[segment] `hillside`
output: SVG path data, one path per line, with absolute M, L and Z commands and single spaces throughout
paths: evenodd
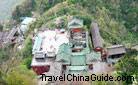
M 38 28 L 42 26 L 42 25 L 47 27 L 52 25 L 51 24 L 50 22 L 55 18 L 60 16 L 61 17 L 67 18 L 67 16 L 75 16 L 83 19 L 88 29 L 90 29 L 90 25 L 91 21 L 97 21 L 100 27 L 101 33 L 103 38 L 105 42 L 105 44 L 111 44 L 115 43 L 119 44 L 121 43 L 127 45 L 125 46 L 130 46 L 138 43 L 138 40 L 137 35 L 138 37 L 137 31 L 138 27 L 137 26 L 137 16 L 138 18 L 137 12 L 138 14 L 137 6 L 138 2 L 136 1 L 132 1 L 128 2 L 124 0 L 121 1 L 107 0 L 100 1 L 92 0 L 91 1 L 87 0 L 77 1 L 73 0 L 69 0 L 63 1 L 65 2 L 58 3 L 59 0 L 56 2 L 52 2 L 55 4 L 52 7 L 43 7 L 43 5 L 49 5 L 47 0 L 45 2 L 47 1 L 47 3 L 42 3 L 41 5 L 39 4 L 40 2 L 38 0 L 36 4 L 41 6 L 35 9 L 39 9 L 39 11 L 43 10 L 43 12 L 40 16 L 38 20 L 33 27 L 36 28 Z M 127 10 L 129 10 L 125 13 L 123 13 Z M 108 5 L 107 3 L 108 1 Z M 109 36 L 111 37 L 108 37 Z
M 0 0 L 0 21 L 6 20 L 11 18 L 11 15 L 13 10 L 17 5 L 21 4 L 24 0 Z
M 54 22 L 59 18 L 63 19 L 64 21 L 63 25 L 61 27 L 66 29 L 67 27 L 67 20 L 72 16 L 79 18 L 84 20 L 85 29 L 90 30 L 90 28 L 91 22 L 95 21 L 98 23 L 100 30 L 101 35 L 104 43 L 104 47 L 110 46 L 116 44 L 124 44 L 128 51 L 119 62 L 115 64 L 116 72 L 115 76 L 118 75 L 122 76 L 123 75 L 135 75 L 137 80 L 136 80 L 138 83 L 138 74 L 137 70 L 138 66 L 138 51 L 130 49 L 131 48 L 137 44 L 138 44 L 138 1 L 136 0 L 33 0 L 29 0 L 27 4 L 27 1 L 22 5 L 19 6 L 13 11 L 12 16 L 13 19 L 17 20 L 17 24 L 18 22 L 20 17 L 27 16 L 32 16 L 37 18 L 37 19 L 34 23 L 30 25 L 29 31 L 26 33 L 25 38 L 24 47 L 21 51 L 17 52 L 16 47 L 8 47 L 0 50 L 0 85 L 12 85 L 35 85 L 36 83 L 36 75 L 32 71 L 30 66 L 32 57 L 32 51 L 31 53 L 32 47 L 31 34 L 34 33 L 34 29 L 38 29 L 49 28 L 53 29 L 58 27 L 52 22 Z M 108 85 L 106 84 L 111 85 L 111 82 L 96 82 L 93 84 Z M 122 85 L 132 84 L 132 81 L 128 81 L 126 82 L 121 82 Z M 113 81 L 114 85 L 116 85 L 119 83 L 114 82 Z M 18 82 L 13 82 L 14 80 Z M 7 54 L 11 54 L 12 55 L 7 55 Z

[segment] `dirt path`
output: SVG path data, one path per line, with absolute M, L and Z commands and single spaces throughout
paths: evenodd
M 95 62 L 93 66 L 93 70 L 89 72 L 96 74 L 105 73 L 105 74 L 110 73 L 113 71 L 114 71 L 114 67 L 113 66 L 109 66 L 106 62 Z

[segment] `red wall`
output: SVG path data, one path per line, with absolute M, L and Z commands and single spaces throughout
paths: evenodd
M 75 28 L 71 30 L 74 32 L 80 32 L 82 30 L 79 28 Z
M 94 49 L 96 52 L 100 52 L 101 54 L 101 56 L 102 60 L 106 59 L 107 55 L 107 53 L 105 49 L 98 47 Z
M 32 66 L 32 68 L 34 71 L 34 73 L 35 71 L 37 75 L 39 75 L 45 72 L 48 72 L 50 68 L 49 64 L 48 66 Z

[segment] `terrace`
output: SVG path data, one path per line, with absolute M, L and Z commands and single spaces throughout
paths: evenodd
M 65 30 L 63 33 L 63 30 L 56 29 L 54 30 L 48 30 L 37 32 L 39 33 L 35 36 L 34 45 L 32 51 L 32 52 L 34 56 L 32 62 L 32 64 L 30 65 L 34 66 L 47 65 L 51 65 L 52 62 L 54 62 L 55 58 L 58 53 L 59 49 L 60 46 L 65 43 L 69 43 L 68 36 L 67 37 L 67 33 Z

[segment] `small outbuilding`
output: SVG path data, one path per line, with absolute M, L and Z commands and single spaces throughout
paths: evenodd
M 126 51 L 125 46 L 121 45 L 114 45 L 110 47 L 107 47 L 107 54 L 108 56 L 121 55 L 126 53 Z
M 35 18 L 27 17 L 25 17 L 23 21 L 21 23 L 18 29 L 19 33 L 21 34 L 25 34 L 25 31 L 26 33 L 29 28 L 28 26 L 36 20 Z
M 124 55 L 126 52 L 125 46 L 121 45 L 114 45 L 110 47 L 107 47 L 107 61 L 109 64 L 113 64 L 119 61 L 123 54 Z
M 12 28 L 12 29 L 8 31 L 4 31 L 0 32 L 0 48 L 7 45 L 7 44 L 10 45 L 8 44 L 13 44 L 17 43 L 18 32 L 16 28 Z

